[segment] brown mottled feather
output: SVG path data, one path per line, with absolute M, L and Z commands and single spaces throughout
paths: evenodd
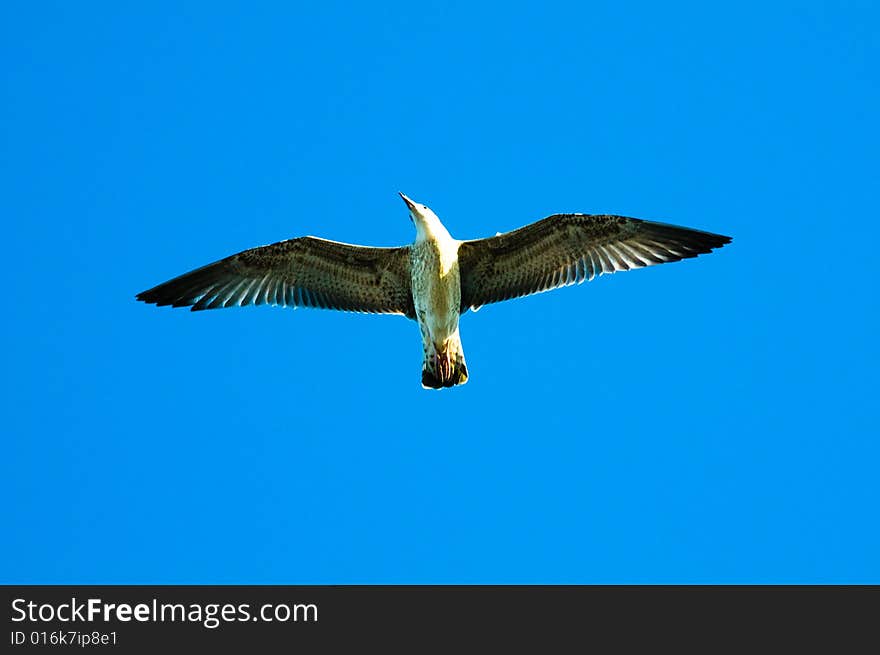
M 254 304 L 315 307 L 360 312 L 402 314 L 410 318 L 415 318 L 409 269 L 409 247 L 377 248 L 352 245 L 311 237 L 302 237 L 244 251 L 180 276 L 137 295 L 138 300 L 162 306 L 191 306 L 193 311 Z
M 557 214 L 510 232 L 490 238 L 461 242 L 458 253 L 462 287 L 461 311 L 491 303 L 544 291 L 593 279 L 596 275 L 685 259 L 709 252 L 730 242 L 730 237 L 666 224 L 613 215 Z

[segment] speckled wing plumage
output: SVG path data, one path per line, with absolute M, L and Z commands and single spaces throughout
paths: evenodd
M 301 306 L 359 312 L 400 314 L 415 318 L 409 270 L 409 247 L 381 248 L 358 246 L 311 237 L 302 237 L 247 250 L 190 272 L 138 294 L 137 299 L 148 303 L 178 307 L 191 306 L 193 311 L 237 306 L 267 304 L 294 307 Z
M 681 260 L 709 252 L 730 242 L 729 237 L 671 225 L 612 215 L 557 214 L 510 232 L 489 238 L 462 242 L 458 253 L 462 288 L 461 311 L 491 303 L 591 280 L 597 275 Z

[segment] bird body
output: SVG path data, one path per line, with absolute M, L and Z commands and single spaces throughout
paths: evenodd
M 466 241 L 454 240 L 432 210 L 402 195 L 416 229 L 416 239 L 410 246 L 383 248 L 359 246 L 306 236 L 244 251 L 185 274 L 138 294 L 136 299 L 161 306 L 190 307 L 194 311 L 252 304 L 316 307 L 360 312 L 401 314 L 418 322 L 424 349 L 422 383 L 425 388 L 445 388 L 465 383 L 469 379 L 459 332 L 459 317 L 468 310 L 487 304 L 592 280 L 595 276 L 694 257 L 731 242 L 729 237 L 667 224 L 614 215 L 556 214 L 518 229 L 489 238 Z
M 425 387 L 434 388 L 464 383 L 467 379 L 467 372 L 458 328 L 461 303 L 461 291 L 458 255 L 459 242 L 451 237 L 438 219 L 437 223 L 441 229 L 419 231 L 415 242 L 411 247 L 410 261 L 414 307 L 422 338 L 424 353 L 422 382 Z

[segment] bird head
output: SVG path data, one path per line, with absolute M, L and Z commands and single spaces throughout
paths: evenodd
M 438 228 L 443 229 L 439 219 L 433 211 L 424 204 L 417 203 L 412 200 L 403 193 L 398 193 L 407 206 L 411 220 L 415 226 L 419 236 L 426 236 L 434 234 Z

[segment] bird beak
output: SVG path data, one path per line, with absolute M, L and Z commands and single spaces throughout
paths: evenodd
M 416 210 L 415 209 L 415 203 L 404 194 L 400 192 L 399 193 L 400 196 L 406 204 L 408 208 L 411 212 Z

